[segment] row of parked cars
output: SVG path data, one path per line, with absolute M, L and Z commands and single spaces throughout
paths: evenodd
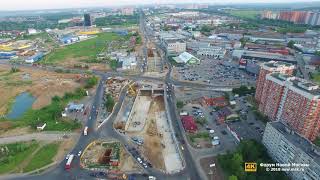
M 143 145 L 144 142 L 142 138 L 139 138 L 134 136 L 134 137 L 131 138 L 134 143 L 140 146 Z
M 192 112 L 192 114 L 196 117 L 204 118 L 204 114 L 202 110 L 198 107 L 194 106 Z
M 152 168 L 152 164 L 146 160 L 141 156 L 139 151 L 135 148 L 128 148 L 128 150 L 132 155 L 139 163 L 140 164 L 145 168 L 150 168 L 148 167 Z

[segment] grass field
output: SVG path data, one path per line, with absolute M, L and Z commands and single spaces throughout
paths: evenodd
M 0 145 L 0 149 L 7 147 L 8 151 L 4 152 L 0 152 L 0 174 L 6 173 L 12 171 L 25 160 L 25 158 L 29 156 L 37 149 L 39 145 L 38 143 L 33 141 L 34 142 L 22 142 L 4 145 Z
M 113 33 L 102 33 L 97 35 L 97 37 L 87 40 L 70 45 L 62 47 L 56 49 L 48 55 L 41 61 L 40 62 L 44 64 L 55 64 L 64 61 L 73 60 L 77 61 L 84 60 L 94 60 L 96 59 L 96 55 L 101 52 L 106 45 L 106 42 L 109 41 L 119 38 L 119 36 Z
M 40 148 L 36 155 L 32 157 L 32 158 L 28 164 L 23 170 L 23 172 L 28 172 L 33 170 L 38 169 L 53 162 L 53 159 L 55 155 L 56 155 L 60 144 L 58 143 L 50 143 L 52 144 L 48 144 Z
M 232 10 L 234 11 L 229 11 L 229 14 L 233 16 L 240 17 L 238 18 L 251 19 L 256 19 L 257 17 L 261 12 L 262 11 L 248 10 Z
M 313 73 L 312 75 L 312 79 L 315 83 L 320 84 L 320 73 Z

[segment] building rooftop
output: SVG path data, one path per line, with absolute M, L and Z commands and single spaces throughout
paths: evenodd
M 320 99 L 320 90 L 319 86 L 311 82 L 300 78 L 285 74 L 279 73 L 273 73 L 269 75 L 281 81 L 286 81 L 291 84 L 290 85 L 303 91 L 309 93 L 314 96 L 319 96 Z
M 264 65 L 271 68 L 284 67 L 293 67 L 294 69 L 294 65 L 290 63 L 285 62 L 281 62 L 277 61 L 278 62 L 274 61 L 271 61 L 264 63 Z
M 192 64 L 199 63 L 200 61 L 200 60 L 191 54 L 187 52 L 184 52 L 182 53 L 177 57 L 172 58 L 178 63 L 185 63 Z
M 242 55 L 244 58 L 247 57 L 259 58 L 272 60 L 283 61 L 287 62 L 296 63 L 296 61 L 293 56 L 278 54 L 279 53 L 274 53 L 258 51 L 249 51 L 245 50 Z
M 316 163 L 320 165 L 320 148 L 318 147 L 308 140 L 295 132 L 287 126 L 281 122 L 277 121 L 278 122 L 269 122 L 269 124 L 277 130 L 290 142 L 296 147 L 300 149 L 313 158 Z

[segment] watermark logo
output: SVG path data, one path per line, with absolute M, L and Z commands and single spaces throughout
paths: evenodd
M 257 170 L 257 164 L 255 163 L 245 163 L 245 172 L 256 172 Z

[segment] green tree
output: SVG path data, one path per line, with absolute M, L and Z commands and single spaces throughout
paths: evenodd
M 247 39 L 243 38 L 242 38 L 239 40 L 241 44 L 241 47 L 244 47 L 246 45 L 247 41 Z
M 106 96 L 106 100 L 105 105 L 107 109 L 108 112 L 111 112 L 115 104 L 113 97 L 112 98 L 111 94 L 107 94 Z
M 316 146 L 320 147 L 320 137 L 317 137 L 314 141 L 314 143 Z
M 178 109 L 182 109 L 184 105 L 182 101 L 177 101 L 176 105 Z
M 228 180 L 238 180 L 237 176 L 233 175 L 232 175 L 228 177 Z
M 207 25 L 202 25 L 204 26 L 201 26 L 200 32 L 202 33 L 206 33 L 211 32 L 212 29 L 213 28 Z
M 290 40 L 287 45 L 287 47 L 292 48 L 293 50 L 295 42 L 292 40 Z
M 234 153 L 236 154 L 233 154 L 233 156 L 231 160 L 230 171 L 235 173 L 238 177 L 243 177 L 244 175 L 244 170 L 243 165 L 244 163 L 242 154 L 238 153 Z
M 86 80 L 86 83 L 85 88 L 92 88 L 94 86 L 98 83 L 98 78 L 95 76 L 93 76 L 89 78 Z

